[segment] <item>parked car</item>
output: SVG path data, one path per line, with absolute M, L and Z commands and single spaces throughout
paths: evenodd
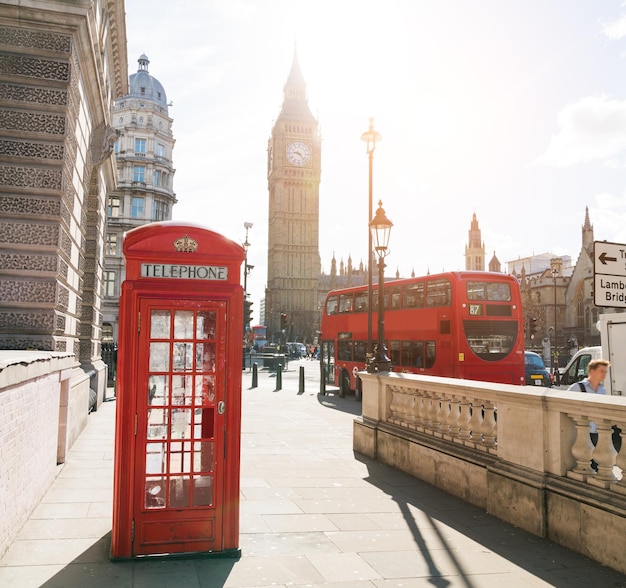
M 560 377 L 559 388 L 566 389 L 572 384 L 583 380 L 587 375 L 587 366 L 592 359 L 600 359 L 602 356 L 602 350 L 601 346 L 581 348 L 571 359 L 566 366 L 560 373 Z
M 527 385 L 550 387 L 552 386 L 552 377 L 546 368 L 542 358 L 539 354 L 533 352 L 525 351 L 525 381 Z

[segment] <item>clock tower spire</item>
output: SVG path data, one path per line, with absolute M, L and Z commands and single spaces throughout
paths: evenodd
M 269 336 L 279 342 L 294 341 L 311 342 L 319 325 L 318 296 L 318 281 L 321 267 L 319 252 L 319 186 L 321 174 L 321 142 L 318 123 L 308 107 L 306 84 L 295 49 L 292 66 L 283 90 L 283 104 L 268 141 L 268 166 L 267 170 L 269 198 L 268 233 L 268 271 L 266 293 L 266 321 Z

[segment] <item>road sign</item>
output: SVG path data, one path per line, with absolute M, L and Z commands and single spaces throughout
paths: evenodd
M 611 243 L 597 240 L 594 244 L 594 302 L 596 306 L 607 307 L 621 307 L 626 308 L 626 244 Z

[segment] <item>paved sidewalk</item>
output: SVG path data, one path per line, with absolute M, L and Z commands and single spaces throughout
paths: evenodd
M 467 504 L 405 474 L 356 455 L 352 451 L 352 420 L 361 407 L 354 397 L 318 396 L 318 363 L 292 362 L 283 377 L 283 391 L 275 391 L 275 378 L 260 371 L 258 389 L 250 389 L 250 373 L 244 373 L 241 493 L 241 559 L 146 560 L 113 564 L 109 559 L 112 500 L 112 470 L 115 402 L 108 402 L 89 418 L 89 424 L 71 451 L 55 482 L 0 563 L 1 588 L 53 587 L 120 588 L 311 586 L 355 588 L 421 587 L 426 586 L 475 588 L 556 586 L 561 587 L 626 586 L 626 577 L 574 553 L 504 523 Z M 298 394 L 298 366 L 306 368 L 306 391 Z

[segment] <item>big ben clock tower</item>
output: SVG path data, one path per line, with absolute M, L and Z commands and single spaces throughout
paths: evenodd
M 319 187 L 321 172 L 321 142 L 318 125 L 308 106 L 305 81 L 301 72 L 295 51 L 290 73 L 284 88 L 284 99 L 280 113 L 274 125 L 268 144 L 269 225 L 268 230 L 268 271 L 265 308 L 268 335 L 278 341 L 295 340 L 311 342 L 319 325 L 318 296 L 318 281 L 320 273 L 319 238 Z

